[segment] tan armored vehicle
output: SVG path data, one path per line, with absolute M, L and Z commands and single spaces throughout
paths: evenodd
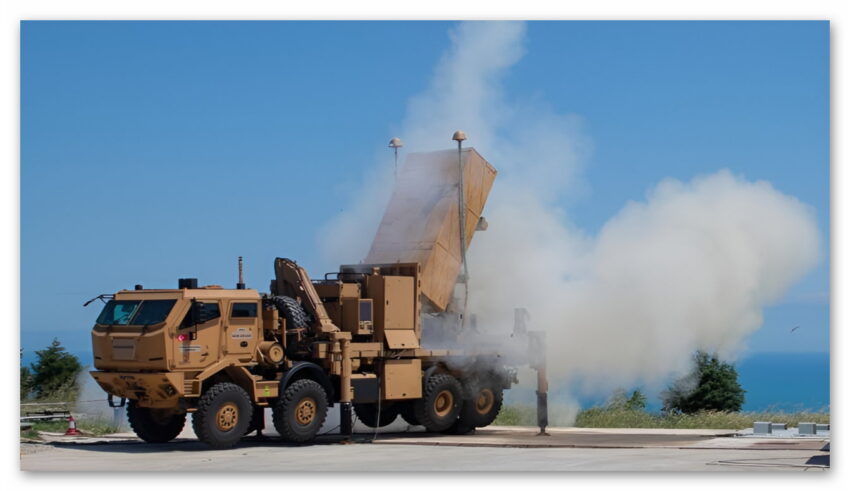
M 400 416 L 411 425 L 423 425 L 428 431 L 465 433 L 493 422 L 501 407 L 503 391 L 515 381 L 514 372 L 500 353 L 483 345 L 460 349 L 454 335 L 439 336 L 440 348 L 422 346 L 423 321 L 435 321 L 438 330 L 460 316 L 447 311 L 460 269 L 463 252 L 459 243 L 458 154 L 464 169 L 466 208 L 465 244 L 472 240 L 496 171 L 471 148 L 461 153 L 445 152 L 412 155 L 398 177 L 396 189 L 368 257 L 376 263 L 343 266 L 321 280 L 311 280 L 305 270 L 289 259 L 276 258 L 269 294 L 245 288 L 240 271 L 237 289 L 198 285 L 195 279 L 179 279 L 178 289 L 146 289 L 141 286 L 111 294 L 92 331 L 95 369 L 91 374 L 112 400 L 114 395 L 127 402 L 128 421 L 138 436 L 148 442 L 167 442 L 179 435 L 190 412 L 196 436 L 213 448 L 230 448 L 249 432 L 263 429 L 263 408 L 272 408 L 274 427 L 285 440 L 298 443 L 312 440 L 323 426 L 329 406 L 342 405 L 342 434 L 351 434 L 351 407 L 360 421 L 373 428 L 387 425 Z

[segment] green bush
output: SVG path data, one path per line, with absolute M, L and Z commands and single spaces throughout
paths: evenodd
M 740 410 L 745 400 L 745 392 L 738 381 L 738 374 L 733 365 L 719 360 L 716 355 L 710 355 L 699 350 L 694 356 L 694 369 L 690 374 L 676 381 L 662 396 L 665 411 L 672 411 L 686 413 L 695 413 L 701 411 L 716 411 L 735 412 Z
M 30 387 L 38 399 L 45 400 L 49 399 L 70 401 L 75 400 L 78 389 L 76 385 L 76 376 L 83 368 L 77 357 L 65 351 L 58 339 L 54 339 L 51 345 L 45 349 L 36 351 L 38 360 L 31 365 Z M 23 383 L 25 372 L 22 368 L 21 375 Z

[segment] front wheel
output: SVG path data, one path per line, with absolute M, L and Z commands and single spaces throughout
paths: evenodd
M 138 406 L 136 401 L 130 400 L 127 406 L 127 413 L 129 424 L 138 437 L 149 443 L 164 443 L 172 440 L 178 436 L 185 424 L 186 414 L 178 412 L 172 409 L 148 408 Z
M 324 423 L 327 413 L 328 406 L 327 395 L 323 387 L 318 383 L 309 379 L 302 379 L 294 382 L 285 389 L 273 408 L 273 420 L 275 428 L 283 439 L 291 442 L 302 443 L 313 440 Z
M 246 391 L 236 384 L 224 382 L 216 384 L 206 390 L 199 401 L 197 410 L 193 415 L 193 428 L 198 438 L 212 448 L 219 449 L 229 448 L 235 445 L 245 434 L 251 422 L 253 410 L 253 406 L 250 398 Z

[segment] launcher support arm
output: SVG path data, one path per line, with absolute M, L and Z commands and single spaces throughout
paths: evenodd
M 316 332 L 322 334 L 338 332 L 339 328 L 332 322 L 321 300 L 306 271 L 294 261 L 286 258 L 275 258 L 275 278 L 271 284 L 271 290 L 274 295 L 283 295 L 298 299 L 305 310 L 316 322 Z

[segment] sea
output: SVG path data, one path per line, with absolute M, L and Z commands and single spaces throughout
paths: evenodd
M 830 353 L 753 353 L 734 363 L 739 375 L 739 382 L 746 392 L 743 411 L 829 411 L 830 403 Z M 533 400 L 533 388 L 518 388 L 506 395 L 506 401 L 525 402 Z M 582 409 L 604 404 L 608 395 L 578 397 L 578 402 Z M 78 357 L 84 366 L 91 367 L 93 358 L 90 351 L 71 352 Z M 648 393 L 647 409 L 660 410 L 661 404 L 656 394 Z M 27 366 L 37 360 L 33 351 L 24 351 L 21 362 Z M 550 393 L 550 400 L 554 404 L 565 395 L 556 393 Z
M 829 411 L 830 401 L 830 353 L 759 353 L 750 356 L 740 361 L 736 366 L 739 376 L 739 382 L 746 391 L 743 410 L 756 411 L 776 410 L 787 411 Z

